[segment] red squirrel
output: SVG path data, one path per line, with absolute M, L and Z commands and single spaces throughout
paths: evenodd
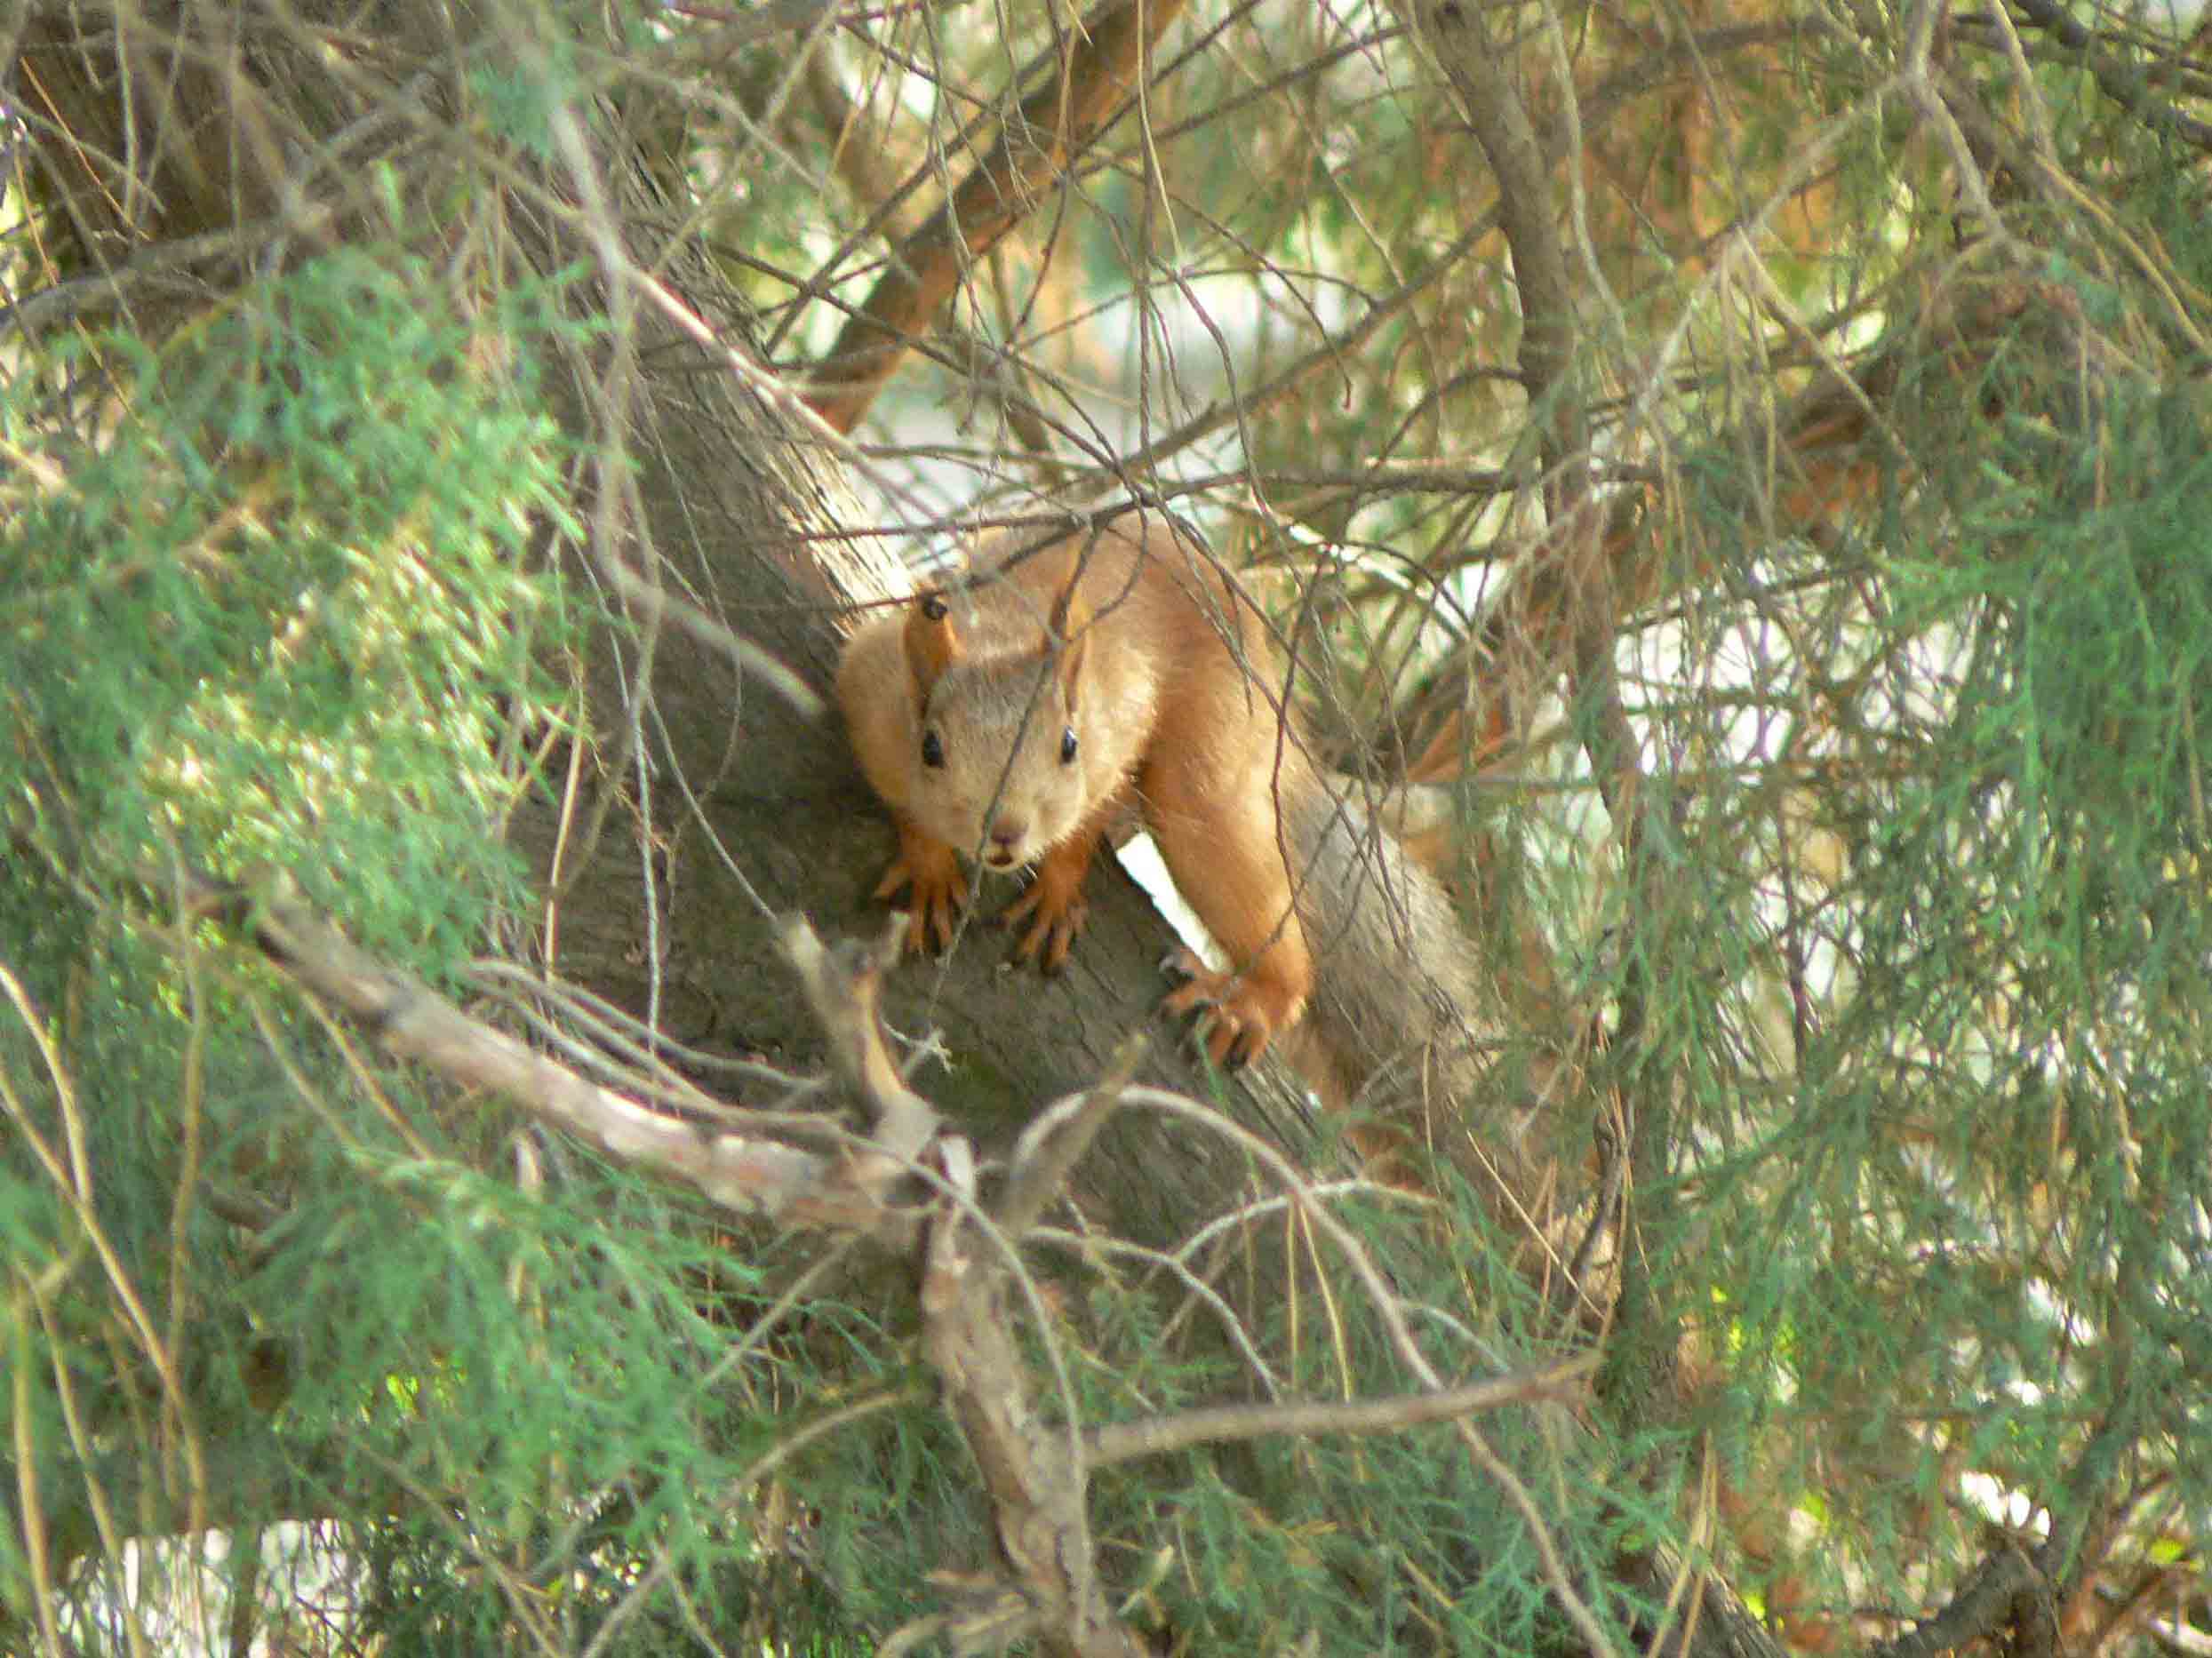
M 977 546 L 970 577 L 860 627 L 845 644 L 836 684 L 857 756 L 898 828 L 898 849 L 874 896 L 908 892 L 907 949 L 949 945 L 966 889 L 962 855 L 1003 873 L 1034 865 L 1034 877 L 1003 918 L 1022 929 L 1016 953 L 1058 970 L 1085 921 L 1084 879 L 1099 842 L 1133 805 L 1150 828 L 1177 888 L 1232 961 L 1229 972 L 1210 972 L 1186 949 L 1170 959 L 1184 980 L 1162 1002 L 1171 1015 L 1199 1015 L 1211 1057 L 1230 1067 L 1250 1062 L 1314 1007 L 1325 1057 L 1346 1097 L 1385 1060 L 1447 1044 L 1465 1052 L 1463 1018 L 1473 996 L 1472 952 L 1441 890 L 1354 806 L 1338 800 L 1311 760 L 1266 623 L 1250 602 L 1157 514 L 1132 513 L 1041 545 L 1038 536 L 1000 532 Z

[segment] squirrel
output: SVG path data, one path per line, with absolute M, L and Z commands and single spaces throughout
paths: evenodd
M 1186 948 L 1162 963 L 1182 981 L 1162 1003 L 1171 1016 L 1194 1016 L 1211 1058 L 1230 1070 L 1251 1061 L 1312 1011 L 1323 1098 L 1348 1101 L 1385 1066 L 1412 1053 L 1455 1095 L 1466 1081 L 1465 1016 L 1475 1001 L 1473 953 L 1441 887 L 1354 803 L 1339 799 L 1313 761 L 1265 621 L 1248 598 L 1158 514 L 1136 511 L 1050 540 L 1004 530 L 977 544 L 966 581 L 934 589 L 858 629 L 843 646 L 836 687 L 861 769 L 894 816 L 899 847 L 874 895 L 882 900 L 909 891 L 906 949 L 947 948 L 967 890 L 960 855 L 1001 873 L 1034 865 L 1032 881 L 1002 918 L 1023 929 L 1014 953 L 1058 972 L 1085 921 L 1084 879 L 1098 845 L 1137 809 L 1151 830 L 1176 887 L 1231 960 L 1229 972 L 1211 972 Z M 1452 1052 L 1461 1059 L 1435 1072 L 1435 1056 Z

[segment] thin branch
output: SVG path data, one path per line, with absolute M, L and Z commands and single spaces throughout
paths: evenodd
M 1081 23 L 1076 47 L 1055 74 L 1009 117 L 995 142 L 932 216 L 898 247 L 860 312 L 849 318 L 830 354 L 815 370 L 809 402 L 828 426 L 842 434 L 853 429 L 917 336 L 953 291 L 966 267 L 998 243 L 1121 110 L 1138 84 L 1154 43 L 1182 11 L 1187 0 L 1110 0 Z
M 1597 1355 L 1588 1352 L 1558 1364 L 1438 1391 L 1338 1402 L 1297 1402 L 1200 1408 L 1134 1423 L 1106 1424 L 1088 1430 L 1084 1435 L 1085 1465 L 1091 1471 L 1137 1458 L 1176 1452 L 1198 1445 L 1288 1436 L 1390 1432 L 1512 1405 L 1561 1399 L 1596 1369 Z

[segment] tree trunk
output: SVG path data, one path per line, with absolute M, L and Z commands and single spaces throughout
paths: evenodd
M 594 545 L 571 572 L 639 623 L 635 636 L 611 629 L 594 646 L 595 767 L 575 801 L 534 798 L 514 818 L 515 839 L 559 886 L 552 967 L 689 1044 L 817 1074 L 822 1046 L 773 942 L 771 914 L 803 911 L 827 933 L 877 934 L 884 915 L 867 897 L 893 846 L 888 820 L 858 776 L 834 711 L 811 721 L 739 672 L 723 650 L 650 617 L 608 586 L 611 564 L 638 571 L 826 690 L 845 618 L 900 591 L 897 538 L 874 534 L 825 429 L 756 369 L 741 302 L 696 251 L 642 229 L 682 219 L 651 192 L 677 123 L 639 96 L 619 108 L 627 125 L 577 130 L 590 153 L 564 154 L 536 180 L 557 202 L 603 187 L 615 218 L 553 219 L 516 188 L 496 218 L 517 232 L 507 281 L 591 261 L 576 301 L 616 323 L 550 380 L 585 456 L 579 503 Z M 393 234 L 358 182 L 374 171 L 358 133 L 381 91 L 419 82 L 433 101 L 444 63 L 435 56 L 330 63 L 232 9 L 174 1 L 130 9 L 43 7 L 28 15 L 12 68 L 33 102 L 39 180 L 76 229 L 68 315 L 117 309 L 156 338 L 218 301 L 225 287 L 274 258 L 303 256 L 356 231 Z M 951 1068 L 922 1065 L 914 1082 L 989 1150 L 1055 1096 L 1086 1085 L 1133 1031 L 1153 1037 L 1142 1077 L 1203 1096 L 1209 1087 L 1173 1031 L 1154 1016 L 1167 929 L 1134 884 L 1110 865 L 1095 873 L 1090 928 L 1060 979 L 1002 969 L 1002 937 L 978 921 L 946 962 L 909 962 L 896 974 L 889 1010 L 907 1036 L 940 1032 Z M 1242 1160 L 1124 1112 L 1077 1175 L 1089 1217 L 1125 1236 L 1165 1242 L 1211 1213 L 1244 1176 Z M 612 266 L 616 236 L 638 268 L 657 273 L 726 343 L 704 344 Z M 451 25 L 442 8 L 387 0 L 374 38 L 438 44 Z M 1252 1085 L 1277 1134 L 1295 1132 L 1303 1091 L 1273 1070 Z M 402 200 L 435 200 L 455 183 L 403 171 Z M 591 486 L 618 456 L 633 494 L 611 502 Z M 984 919 L 1008 896 L 985 889 Z

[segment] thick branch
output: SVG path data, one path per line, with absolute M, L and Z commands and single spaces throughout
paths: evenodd
M 1002 1303 L 1006 1268 L 963 1209 L 946 1208 L 934 1225 L 922 1290 L 925 1354 L 946 1386 L 947 1404 L 976 1458 L 993 1508 L 999 1541 L 1048 1650 L 1074 1658 L 1138 1658 L 1145 1649 L 1112 1611 L 1098 1578 L 1086 1510 L 1087 1478 L 1069 1432 L 1040 1420 L 1030 1397 L 1027 1364 L 1017 1346 Z M 946 1182 L 973 1202 L 973 1169 L 962 1142 L 947 1142 Z
M 1604 805 L 1623 846 L 1632 880 L 1641 880 L 1640 806 L 1642 779 L 1635 736 L 1626 713 L 1615 660 L 1619 602 L 1606 549 L 1604 514 L 1592 494 L 1587 423 L 1573 364 L 1577 307 L 1548 166 L 1513 74 L 1513 59 L 1486 36 L 1480 9 L 1456 0 L 1407 0 L 1497 181 L 1500 215 L 1521 301 L 1521 372 L 1530 407 L 1538 418 L 1549 545 L 1543 585 L 1563 595 L 1571 622 L 1573 701 L 1583 712 L 1583 739 Z M 1620 1359 L 1642 1369 L 1644 1393 L 1658 1389 L 1673 1348 L 1662 1331 L 1638 1339 L 1638 1289 L 1646 1264 L 1642 1250 L 1624 1251 Z M 1663 1191 L 1667 1136 L 1660 1112 L 1634 1112 L 1631 1153 L 1636 1191 Z M 1642 956 L 1632 955 L 1617 999 L 1613 1044 L 1631 1065 L 1643 1023 Z
M 241 913 L 260 949 L 303 986 L 363 1024 L 394 1056 L 422 1064 L 460 1087 L 501 1094 L 552 1125 L 590 1141 L 619 1160 L 685 1181 L 731 1211 L 862 1231 L 897 1248 L 911 1239 L 911 1218 L 887 1208 L 853 1184 L 834 1159 L 792 1147 L 767 1136 L 708 1129 L 645 1107 L 577 1073 L 462 1012 L 411 976 L 391 969 L 354 945 L 293 896 L 277 890 L 252 895 L 203 877 L 188 877 L 188 896 L 199 907 Z
M 1417 0 L 1416 20 L 1497 182 L 1499 223 L 1508 243 L 1521 310 L 1521 374 L 1530 408 L 1541 418 L 1547 494 L 1554 533 L 1561 531 L 1587 493 L 1587 446 L 1582 406 L 1571 386 L 1576 308 L 1564 245 L 1558 233 L 1548 170 L 1537 132 L 1514 84 L 1514 63 L 1481 28 L 1479 8 L 1454 0 Z
M 1992 1555 L 1964 1583 L 1944 1610 L 1905 1634 L 1873 1648 L 1871 1658 L 1930 1658 L 1979 1640 L 2008 1625 L 2021 1630 L 2023 1650 L 2036 1649 L 2035 1631 L 2042 1631 L 2040 1651 L 2050 1652 L 2050 1590 L 2048 1581 L 2024 1552 L 2009 1546 Z

